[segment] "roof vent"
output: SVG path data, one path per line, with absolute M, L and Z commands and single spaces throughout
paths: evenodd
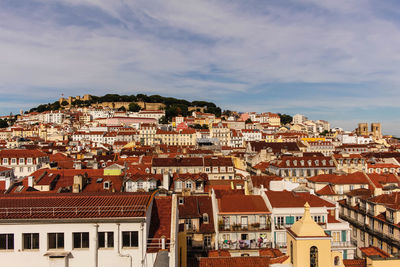
M 96 181 L 96 183 L 102 183 L 103 182 L 103 178 L 98 178 Z

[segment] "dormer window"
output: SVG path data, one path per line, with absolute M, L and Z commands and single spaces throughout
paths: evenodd
M 309 160 L 307 162 L 308 166 L 311 166 L 312 162 L 313 161 Z
M 183 205 L 184 203 L 184 197 L 179 197 L 178 200 L 179 205 Z
M 3 164 L 8 164 L 8 158 L 3 158 Z
M 203 216 L 203 223 L 208 223 L 209 221 L 209 217 L 207 213 L 204 213 Z
M 297 166 L 297 160 L 294 160 L 293 163 L 294 166 Z
M 288 160 L 286 160 L 286 166 L 290 166 L 290 161 Z
M 301 160 L 300 162 L 301 166 L 304 166 L 304 160 Z
M 24 164 L 24 158 L 20 158 L 19 160 L 19 164 Z
M 315 165 L 318 166 L 319 166 L 319 160 L 315 160 Z
M 109 181 L 105 181 L 103 184 L 103 188 L 105 189 L 109 189 L 110 187 L 110 182 Z
M 326 160 L 322 160 L 322 164 L 325 165 L 326 165 Z

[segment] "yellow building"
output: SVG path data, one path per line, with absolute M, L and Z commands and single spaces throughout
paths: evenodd
M 289 229 L 287 231 L 287 246 L 291 264 L 295 267 L 344 267 L 341 252 L 331 250 L 331 237 L 324 232 L 323 228 L 316 223 L 311 217 L 310 212 L 310 207 L 307 201 L 305 205 L 305 211 L 303 217 L 298 221 Z

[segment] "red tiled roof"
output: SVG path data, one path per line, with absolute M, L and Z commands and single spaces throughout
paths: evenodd
M 315 192 L 318 195 L 336 195 L 336 193 L 335 192 L 330 184 L 327 185 L 321 189 Z
M 289 191 L 283 190 L 285 191 L 267 191 L 265 192 L 273 208 L 284 208 L 299 207 L 303 207 L 307 201 L 311 207 L 335 207 L 335 205 L 319 197 L 314 195 L 307 192 L 295 192 Z
M 360 172 L 357 172 L 353 173 L 344 175 L 328 174 L 323 174 L 315 176 L 308 178 L 308 182 L 309 181 L 316 183 L 321 183 L 342 184 L 367 184 L 369 183 L 364 173 Z
M 364 259 L 351 259 L 353 260 L 348 259 L 344 259 L 343 262 L 343 263 L 345 266 L 346 267 L 366 267 L 366 260 Z
M 205 196 L 185 196 L 183 205 L 178 205 L 179 213 L 179 219 L 186 218 L 200 218 L 200 227 L 199 232 L 204 233 L 214 233 L 213 212 L 212 206 L 211 197 Z M 204 223 L 202 219 L 204 214 L 208 214 L 208 223 Z
M 250 179 L 251 177 L 253 187 L 261 187 L 262 184 L 264 187 L 265 188 L 269 188 L 270 182 L 273 181 L 281 181 L 283 178 L 276 176 L 251 176 Z
M 224 213 L 228 214 L 235 213 L 245 213 L 249 214 L 260 213 L 270 213 L 270 212 L 265 203 L 265 202 L 261 196 L 253 195 L 227 195 L 218 200 L 219 207 L 219 211 L 222 215 Z
M 22 158 L 22 157 L 26 158 L 33 157 L 31 158 L 44 157 L 48 155 L 38 150 L 18 149 L 9 149 L 7 150 L 1 150 L 0 153 L 0 158 Z
M 363 254 L 364 255 L 368 257 L 373 256 L 378 256 L 382 258 L 386 258 L 390 257 L 390 255 L 384 251 L 378 248 L 379 247 L 370 246 L 369 247 L 365 247 L 359 248 L 360 250 Z
M 170 238 L 171 224 L 171 219 L 172 197 L 170 196 L 156 196 L 154 199 L 152 209 L 150 226 L 149 231 L 148 238 L 151 239 L 147 244 L 148 245 L 147 252 L 150 253 L 155 253 L 162 248 L 155 248 L 154 244 L 160 242 L 156 239 L 162 238 L 160 237 L 165 236 L 167 239 Z
M 0 196 L 0 220 L 35 219 L 71 219 L 76 218 L 131 217 L 145 217 L 147 207 L 151 198 L 151 194 L 141 193 L 83 193 L 75 194 L 71 193 L 57 194 L 47 193 L 41 194 L 29 193 L 4 195 Z
M 215 258 L 200 258 L 199 263 L 199 267 L 233 267 L 254 266 L 259 266 L 268 267 L 270 263 L 270 258 L 268 257 L 217 257 Z
M 210 250 L 212 251 L 208 251 L 208 257 L 214 258 L 215 257 L 230 257 L 231 255 L 229 251 L 227 250 Z

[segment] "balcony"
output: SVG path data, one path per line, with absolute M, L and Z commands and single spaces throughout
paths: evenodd
M 353 242 L 347 241 L 345 242 L 331 242 L 331 246 L 336 248 L 347 247 L 353 247 L 355 246 L 351 243 Z
M 287 247 L 287 243 L 285 242 L 275 242 L 275 248 L 286 248 Z
M 243 240 L 235 241 L 227 240 L 223 242 L 219 242 L 219 248 L 222 249 L 242 250 L 249 249 L 251 249 L 272 248 L 272 242 L 259 242 L 252 240 Z
M 219 224 L 219 231 L 235 232 L 252 231 L 270 231 L 271 229 L 271 225 L 265 224 L 254 223 L 249 225 L 247 224 L 237 224 L 229 225 Z

